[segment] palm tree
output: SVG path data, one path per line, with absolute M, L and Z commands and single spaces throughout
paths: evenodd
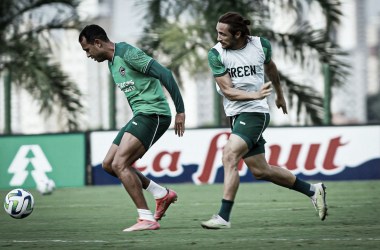
M 80 101 L 81 93 L 76 84 L 70 81 L 67 75 L 62 72 L 59 64 L 51 63 L 51 56 L 52 41 L 51 37 L 52 31 L 59 29 L 74 29 L 79 27 L 79 20 L 76 8 L 79 2 L 75 0 L 2 0 L 0 4 L 0 75 L 8 75 L 6 82 L 11 83 L 16 86 L 22 87 L 30 93 L 32 97 L 39 101 L 40 109 L 40 113 L 44 112 L 47 115 L 51 114 L 54 105 L 61 107 L 62 119 L 66 122 L 69 130 L 78 130 L 78 115 L 82 109 L 82 105 Z M 10 94 L 6 95 L 9 103 Z M 10 126 L 6 132 L 11 133 Z M 9 127 L 10 121 L 6 121 Z
M 266 38 L 283 53 L 284 57 L 299 67 L 301 71 L 306 72 L 324 63 L 329 64 L 332 87 L 339 86 L 343 84 L 348 74 L 349 65 L 344 61 L 344 53 L 335 42 L 332 36 L 341 16 L 339 0 L 237 0 L 231 1 L 209 0 L 148 0 L 142 3 L 147 5 L 148 12 L 146 16 L 147 24 L 143 38 L 140 42 L 142 49 L 151 55 L 164 54 L 168 62 L 166 66 L 172 70 L 181 84 L 180 69 L 182 65 L 193 72 L 208 71 L 207 52 L 216 42 L 216 33 L 215 28 L 218 18 L 223 14 L 230 11 L 237 12 L 253 21 L 251 27 L 251 34 Z M 290 108 L 296 108 L 298 117 L 302 109 L 306 110 L 308 123 L 321 124 L 323 117 L 323 99 L 313 87 L 314 83 L 307 86 L 283 72 L 279 72 L 281 81 L 285 84 L 285 89 L 288 93 L 289 104 Z M 274 14 L 280 11 L 293 18 L 292 23 L 288 29 L 279 31 L 271 28 Z M 307 18 L 308 10 L 319 10 L 326 20 L 325 28 L 314 29 Z

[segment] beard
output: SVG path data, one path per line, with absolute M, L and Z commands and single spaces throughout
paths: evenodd
M 233 37 L 228 45 L 225 45 L 227 46 L 223 49 L 230 49 L 230 50 L 237 44 L 238 40 L 234 38 Z

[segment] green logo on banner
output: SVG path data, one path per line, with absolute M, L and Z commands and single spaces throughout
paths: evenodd
M 13 176 L 9 184 L 11 186 L 19 186 L 23 185 L 28 176 L 30 171 L 33 178 L 36 183 L 40 181 L 48 179 L 46 172 L 51 172 L 52 168 L 41 148 L 39 145 L 24 145 L 21 146 L 11 164 L 8 169 L 8 173 L 13 174 Z
M 24 188 L 35 188 L 37 183 L 41 180 L 48 178 L 54 180 L 57 187 L 79 187 L 85 185 L 86 175 L 86 168 L 85 133 L 70 133 L 68 134 L 34 135 L 0 136 L 0 189 L 8 189 L 17 187 Z

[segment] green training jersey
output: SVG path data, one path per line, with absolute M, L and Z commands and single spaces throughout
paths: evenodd
M 149 69 L 155 61 L 154 59 L 148 56 L 141 50 L 129 44 L 124 42 L 120 43 L 115 43 L 115 49 L 113 59 L 108 63 L 109 69 L 118 88 L 123 91 L 130 105 L 134 115 L 139 113 L 164 115 L 171 116 L 170 108 L 163 92 L 160 82 L 157 78 L 148 75 Z

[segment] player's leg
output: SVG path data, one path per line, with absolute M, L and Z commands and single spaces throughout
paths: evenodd
M 260 153 L 248 157 L 243 159 L 252 173 L 255 179 L 268 181 L 281 186 L 289 188 L 304 194 L 311 198 L 312 202 L 319 214 L 320 219 L 324 220 L 327 214 L 326 197 L 325 185 L 323 183 L 313 184 L 306 182 L 292 174 L 291 172 L 286 169 L 275 166 L 272 166 L 267 163 L 264 153 Z M 264 151 L 263 150 L 257 150 L 260 152 Z
M 164 188 L 148 178 L 144 175 L 137 169 L 133 167 L 132 169 L 133 169 L 140 180 L 142 185 L 142 188 L 152 194 L 154 198 L 160 200 L 166 196 L 167 196 L 169 192 L 168 189 Z M 116 153 L 119 146 L 115 144 L 112 144 L 104 160 L 103 161 L 102 167 L 104 171 L 111 175 L 115 177 L 118 177 L 112 168 L 112 163 Z
M 291 188 L 295 182 L 296 178 L 291 172 L 283 168 L 268 165 L 267 161 L 266 161 L 264 152 L 259 154 L 253 155 L 244 159 L 244 161 L 253 175 L 255 179 L 259 180 L 263 180 L 273 182 L 273 183 L 284 187 Z M 315 193 L 312 191 L 308 191 L 310 192 Z M 309 186 L 310 189 L 310 183 Z
M 115 177 L 118 177 L 112 168 L 112 163 L 114 159 L 116 153 L 119 147 L 119 145 L 123 137 L 125 132 L 125 128 L 127 127 L 129 123 L 127 125 L 122 128 L 121 129 L 118 133 L 110 147 L 102 163 L 102 167 L 104 171 L 111 175 Z
M 138 177 L 139 177 L 140 180 L 142 185 L 142 188 L 146 190 L 148 187 L 151 181 L 151 180 L 139 171 L 138 169 L 134 168 L 133 169 Z
M 113 161 L 118 148 L 126 129 L 128 130 L 128 125 L 130 125 L 130 123 L 127 124 L 127 125 L 122 128 L 114 140 L 106 156 L 103 161 L 102 167 L 104 171 L 111 175 L 115 177 L 119 177 L 114 172 L 112 168 L 112 163 Z M 140 180 L 142 184 L 142 188 L 146 190 L 153 195 L 155 199 L 161 199 L 165 197 L 169 192 L 167 189 L 157 184 L 156 183 L 145 176 L 137 169 L 136 168 L 132 168 L 136 173 Z M 129 131 L 133 133 L 135 131 Z
M 132 231 L 151 230 L 155 230 L 160 228 L 159 224 L 154 220 L 152 220 L 152 212 L 148 209 L 144 209 L 138 208 L 137 210 L 139 214 L 138 223 L 124 230 L 125 231 Z M 155 198 L 160 198 L 160 199 L 164 198 L 167 194 L 168 190 L 162 187 L 151 180 L 142 174 L 137 168 L 131 167 L 131 168 L 135 173 L 138 177 L 141 182 L 143 188 L 150 192 Z M 109 165 L 107 160 L 114 157 L 119 146 L 113 144 L 110 149 L 105 159 L 103 166 L 106 172 L 110 173 L 112 175 L 117 176 L 113 170 Z
M 122 137 L 119 138 L 121 139 L 117 142 L 118 144 L 113 143 L 111 146 L 104 159 L 102 165 L 103 170 L 109 174 L 115 177 L 118 177 L 112 168 L 112 163 L 114 159 L 116 153 L 119 147 L 120 142 Z M 142 188 L 146 190 L 149 186 L 151 182 L 151 180 L 142 174 L 138 169 L 134 168 L 132 168 L 135 172 L 139 178 L 142 184 Z M 153 196 L 161 198 L 165 196 L 166 194 L 166 189 L 162 187 L 163 192 L 164 190 L 164 195 L 161 195 L 159 191 L 158 193 L 157 191 L 152 193 Z M 155 190 L 159 189 L 160 188 L 156 188 Z M 123 134 L 125 133 L 123 130 Z
M 136 161 L 140 156 L 144 154 L 146 150 L 140 141 L 133 135 L 127 132 L 125 132 L 112 162 L 112 169 L 117 176 L 121 181 L 127 191 L 136 205 L 138 209 L 148 209 L 145 199 L 142 192 L 142 185 L 141 181 L 132 166 L 131 167 L 132 163 Z
M 140 114 L 136 116 L 126 125 L 125 130 L 126 131 L 134 135 L 142 144 L 147 151 L 166 131 L 169 127 L 171 122 L 171 116 L 167 116 L 152 114 Z M 136 169 L 133 169 L 141 181 L 142 187 L 147 191 L 153 195 L 156 200 L 156 210 L 154 216 L 155 220 L 160 220 L 164 215 L 169 206 L 177 200 L 177 194 L 172 190 L 167 189 L 159 185 L 153 181 L 144 176 L 141 172 Z
M 112 163 L 114 159 L 114 158 L 119 146 L 115 144 L 112 144 L 103 161 L 102 166 L 103 170 L 109 174 L 115 177 L 117 177 L 116 173 L 113 171 L 112 167 Z
M 245 165 L 246 163 L 253 176 L 258 180 L 263 180 L 273 182 L 273 183 L 284 187 L 291 188 L 296 180 L 296 177 L 288 170 L 280 167 L 270 166 L 267 162 L 265 158 L 265 153 L 260 153 L 262 154 L 253 155 L 244 159 Z M 310 192 L 315 193 L 312 191 L 308 191 Z
M 240 160 L 248 151 L 248 147 L 244 140 L 240 137 L 234 134 L 231 134 L 229 139 L 226 145 L 223 150 L 223 154 L 222 159 L 224 170 L 223 198 L 223 199 L 233 201 L 235 198 L 240 182 L 240 178 L 238 172 L 238 164 Z
M 146 127 L 151 129 L 151 131 L 144 134 L 144 137 L 141 137 L 141 139 L 144 143 L 145 147 L 148 149 L 154 145 L 161 137 L 165 133 L 169 127 L 171 122 L 171 116 L 155 115 L 144 115 L 140 117 L 139 124 L 144 124 Z M 156 203 L 156 208 L 154 216 L 155 220 L 160 220 L 165 214 L 170 205 L 177 200 L 177 195 L 175 191 L 170 189 L 165 188 L 150 180 L 149 184 L 145 189 L 154 196 Z
M 156 208 L 154 216 L 155 221 L 156 220 L 160 220 L 164 215 L 165 217 L 165 213 L 169 206 L 177 200 L 177 195 L 175 191 L 170 189 L 165 188 L 151 180 L 145 176 L 138 170 L 134 168 L 134 169 L 136 173 L 139 177 L 142 183 L 142 187 L 147 191 L 152 194 L 155 199 L 156 203 Z
M 166 193 L 166 189 L 162 187 L 155 183 L 144 175 L 137 169 L 133 167 L 132 169 L 133 169 L 140 180 L 142 185 L 142 188 L 148 191 L 149 186 L 151 186 L 151 190 L 153 191 L 149 192 L 157 199 L 159 199 L 165 196 L 167 192 Z M 118 177 L 112 168 L 112 163 L 119 146 L 115 144 L 112 144 L 106 156 L 103 161 L 102 167 L 104 171 L 111 175 L 115 177 Z
M 278 185 L 292 189 L 312 197 L 312 201 L 317 209 L 322 220 L 325 218 L 327 209 L 325 203 L 325 186 L 321 183 L 312 185 L 294 176 L 291 172 L 286 169 L 268 165 L 265 158 L 265 150 L 264 146 L 266 142 L 263 137 L 263 133 L 268 125 L 270 120 L 270 115 L 267 113 L 252 113 L 243 113 L 237 117 L 233 131 L 233 133 L 241 136 L 246 141 L 250 151 L 243 157 L 247 165 L 250 169 L 256 179 L 260 179 L 270 181 Z M 317 196 L 311 196 L 318 193 L 321 194 Z M 321 191 L 316 193 L 315 190 Z
M 112 163 L 112 168 L 114 172 L 121 181 L 124 187 L 132 199 L 136 206 L 139 214 L 138 223 L 124 230 L 125 231 L 155 230 L 160 228 L 159 224 L 157 223 L 148 207 L 142 191 L 142 185 L 141 181 L 136 173 L 134 169 L 131 165 L 134 162 L 146 152 L 145 148 L 143 145 L 135 136 L 128 132 L 125 132 L 115 155 L 114 159 Z
M 232 132 L 223 152 L 223 163 L 225 176 L 224 180 L 222 206 L 217 216 L 216 215 L 210 220 L 201 224 L 204 228 L 213 229 L 230 227 L 229 219 L 232 208 L 239 184 L 238 163 L 242 157 L 244 157 L 250 150 L 261 136 L 262 133 L 265 129 L 269 122 L 269 114 L 259 113 L 242 113 L 238 115 L 230 118 Z
M 133 167 L 132 169 L 133 169 L 140 180 L 142 185 L 142 188 L 146 190 L 153 195 L 155 199 L 161 199 L 166 196 L 168 192 L 167 189 L 159 185 L 145 176 L 137 169 Z M 111 175 L 115 177 L 118 177 L 112 168 L 112 163 L 116 153 L 119 146 L 114 144 L 112 144 L 104 160 L 103 161 L 102 167 L 104 171 Z
M 238 164 L 240 160 L 248 151 L 248 147 L 246 142 L 240 137 L 232 133 L 223 151 L 223 155 L 222 159 L 224 170 L 224 174 L 223 195 L 222 204 L 220 210 L 218 214 L 213 216 L 210 220 L 201 223 L 202 227 L 208 229 L 215 229 L 230 228 L 230 216 L 235 197 L 240 183 L 240 178 L 238 172 Z

